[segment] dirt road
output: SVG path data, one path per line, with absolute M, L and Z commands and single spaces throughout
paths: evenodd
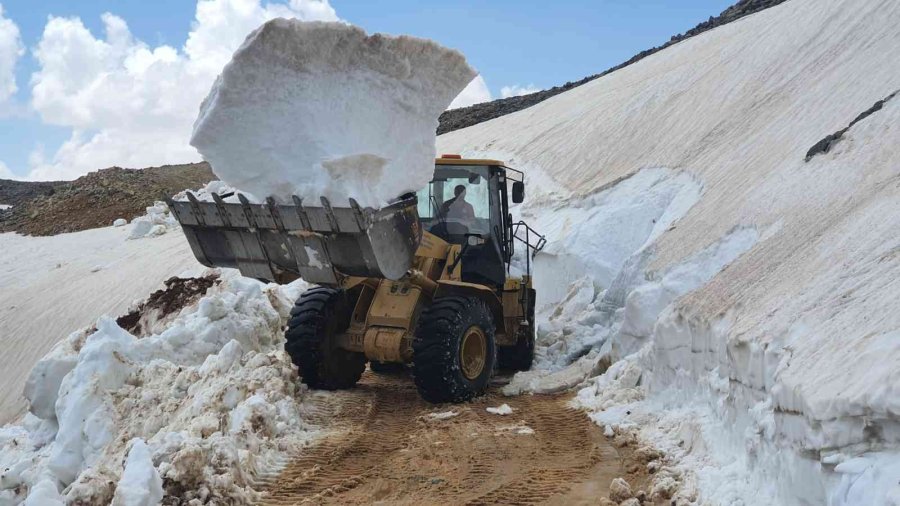
M 410 379 L 398 376 L 388 377 L 367 373 L 357 389 L 328 396 L 319 409 L 322 420 L 331 420 L 336 433 L 303 453 L 269 484 L 264 503 L 276 505 L 301 504 L 369 504 L 378 502 L 395 504 L 595 504 L 608 494 L 611 480 L 623 476 L 635 491 L 648 489 L 647 461 L 637 457 L 632 443 L 625 438 L 608 438 L 581 413 L 565 406 L 571 395 L 504 397 L 494 392 L 470 404 L 435 406 L 420 400 Z M 502 416 L 485 410 L 505 403 L 514 409 L 512 414 Z

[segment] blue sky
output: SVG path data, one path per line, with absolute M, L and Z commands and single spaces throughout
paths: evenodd
M 533 2 L 504 0 L 466 1 L 398 0 L 388 2 L 373 2 L 369 0 L 332 0 L 331 4 L 338 16 L 371 32 L 404 33 L 433 39 L 447 46 L 461 50 L 481 73 L 494 97 L 500 97 L 502 87 L 516 85 L 546 88 L 596 73 L 626 60 L 641 50 L 663 43 L 670 37 L 725 9 L 734 0 L 630 0 Z M 0 160 L 16 175 L 28 173 L 30 155 L 39 145 L 49 159 L 71 135 L 73 127 L 49 125 L 29 106 L 31 99 L 30 77 L 40 66 L 32 51 L 40 40 L 49 16 L 78 17 L 94 37 L 102 38 L 105 30 L 101 15 L 107 11 L 123 19 L 135 38 L 151 46 L 168 45 L 180 50 L 193 26 L 196 4 L 193 0 L 126 0 L 114 1 L 92 0 L 72 1 L 0 0 L 6 17 L 18 26 L 26 52 L 18 62 L 15 71 L 18 90 L 6 112 L 0 114 Z

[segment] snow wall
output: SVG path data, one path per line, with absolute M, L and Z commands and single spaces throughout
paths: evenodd
M 807 161 L 809 149 L 900 88 L 896 51 L 900 44 L 900 3 L 890 0 L 793 0 L 678 44 L 630 66 L 517 113 L 439 137 L 439 151 L 500 158 L 527 172 L 527 203 L 518 211 L 556 242 L 536 262 L 541 313 L 539 371 L 517 377 L 510 390 L 554 390 L 581 384 L 578 403 L 603 425 L 635 427 L 679 460 L 696 490 L 693 498 L 721 504 L 900 504 L 900 313 L 895 309 L 900 280 L 900 207 L 900 99 L 889 100 Z M 607 371 L 604 355 L 616 361 Z
M 364 206 L 379 207 L 404 193 L 424 187 L 432 179 L 435 155 L 434 136 L 440 114 L 476 75 L 459 52 L 441 47 L 433 41 L 406 36 L 367 35 L 362 29 L 345 24 L 276 19 L 266 23 L 251 33 L 215 82 L 197 117 L 191 141 L 223 181 L 254 196 L 256 200 L 270 196 L 289 201 L 293 194 L 319 205 L 319 196 L 327 196 L 335 205 L 346 206 L 350 196 Z

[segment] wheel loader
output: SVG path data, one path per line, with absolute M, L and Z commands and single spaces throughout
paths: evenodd
M 496 160 L 463 159 L 457 155 L 444 155 L 436 160 L 433 181 L 417 193 L 404 195 L 382 209 L 361 208 L 353 198 L 345 208 L 321 197 L 319 205 L 309 206 L 295 196 L 292 203 L 251 203 L 243 196 L 213 196 L 213 202 L 201 202 L 191 193 L 186 201 L 167 200 L 172 213 L 181 224 L 195 256 L 203 265 L 236 268 L 244 275 L 268 282 L 287 283 L 300 278 L 317 285 L 303 293 L 293 308 L 285 333 L 285 349 L 298 367 L 303 382 L 315 389 L 337 390 L 353 387 L 369 364 L 374 373 L 408 365 L 421 396 L 432 403 L 466 401 L 484 392 L 495 369 L 526 370 L 532 366 L 535 344 L 535 291 L 532 285 L 531 260 L 546 240 L 522 221 L 513 222 L 508 199 L 517 204 L 524 200 L 524 174 Z

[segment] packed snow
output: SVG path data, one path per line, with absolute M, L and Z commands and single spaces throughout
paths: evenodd
M 458 411 L 451 410 L 449 411 L 430 413 L 428 414 L 428 418 L 432 420 L 446 420 L 457 416 L 461 413 Z
M 503 416 L 513 414 L 513 409 L 507 404 L 505 403 L 497 407 L 487 407 L 486 410 L 489 413 Z
M 900 314 L 895 310 L 900 264 L 897 170 L 900 165 L 900 103 L 895 100 L 851 127 L 829 152 L 805 161 L 808 149 L 894 91 L 900 81 L 900 68 L 894 62 L 900 41 L 900 4 L 887 0 L 793 0 L 682 42 L 639 62 L 522 111 L 439 137 L 439 151 L 502 159 L 526 171 L 529 196 L 518 212 L 551 239 L 535 262 L 540 314 L 537 370 L 518 375 L 506 389 L 509 393 L 580 388 L 577 404 L 608 430 L 632 430 L 673 457 L 670 478 L 681 480 L 685 496 L 716 504 L 900 504 L 900 399 L 896 364 L 900 362 Z M 668 183 L 648 185 L 656 177 Z
M 216 273 L 224 281 L 211 287 L 203 298 L 183 309 L 157 333 L 137 338 L 118 326 L 113 318 L 101 317 L 94 326 L 75 332 L 59 343 L 32 369 L 25 391 L 31 407 L 22 424 L 0 428 L 0 504 L 58 500 L 66 503 L 140 505 L 158 504 L 164 492 L 189 500 L 244 503 L 256 497 L 254 481 L 279 463 L 283 454 L 316 436 L 318 430 L 304 423 L 305 395 L 291 361 L 282 350 L 282 329 L 294 300 L 306 285 L 302 281 L 287 286 L 267 285 L 240 277 L 234 270 Z
M 11 209 L 13 207 L 10 205 L 4 204 L 0 204 L 0 211 L 5 210 Z
M 210 162 L 215 173 L 225 182 L 257 200 L 270 196 L 288 201 L 293 194 L 317 204 L 321 195 L 344 207 L 350 197 L 363 206 L 379 207 L 405 193 L 425 186 L 432 177 L 435 154 L 434 137 L 439 115 L 476 75 L 460 53 L 442 47 L 431 41 L 407 36 L 367 35 L 363 30 L 346 24 L 274 19 L 251 33 L 221 74 L 202 105 L 190 143 Z

